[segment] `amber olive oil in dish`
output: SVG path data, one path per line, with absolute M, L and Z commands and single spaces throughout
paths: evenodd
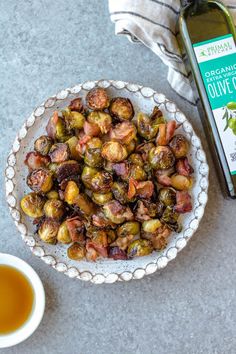
M 182 1 L 182 9 L 179 21 L 179 27 L 184 51 L 187 55 L 188 63 L 191 69 L 193 78 L 192 82 L 195 89 L 197 89 L 200 100 L 199 110 L 206 133 L 207 139 L 213 152 L 214 162 L 218 168 L 222 183 L 227 188 L 223 188 L 231 198 L 236 198 L 236 34 L 234 24 L 229 12 L 225 6 L 219 1 L 209 0 L 194 0 L 189 5 L 183 6 L 186 1 Z
M 0 265 L 0 336 L 3 335 L 9 334 L 15 331 L 25 324 L 31 315 L 34 304 L 34 292 L 29 280 L 27 279 L 25 275 L 15 268 L 11 266 L 5 265 Z

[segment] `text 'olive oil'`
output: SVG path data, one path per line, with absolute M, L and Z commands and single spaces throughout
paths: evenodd
M 236 198 L 236 34 L 234 24 L 229 12 L 225 6 L 219 1 L 209 0 L 195 0 L 188 5 L 182 7 L 179 23 L 180 32 L 185 52 L 186 52 L 198 93 L 201 101 L 200 114 L 206 131 L 207 139 L 211 145 L 214 156 L 214 163 L 217 163 L 220 173 L 226 187 L 227 193 L 231 198 Z

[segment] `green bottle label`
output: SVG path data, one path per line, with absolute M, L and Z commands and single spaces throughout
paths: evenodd
M 216 123 L 230 171 L 232 175 L 236 175 L 236 46 L 232 34 L 231 34 L 194 44 L 193 46 L 208 97 Z

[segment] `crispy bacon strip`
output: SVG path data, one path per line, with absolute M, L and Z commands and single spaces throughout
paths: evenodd
M 31 152 L 27 153 L 24 163 L 27 165 L 30 171 L 33 170 L 46 167 L 50 163 L 50 159 L 48 156 L 44 156 L 37 152 Z
M 95 123 L 90 123 L 86 121 L 85 120 L 84 127 L 84 131 L 86 135 L 91 136 L 98 136 L 100 134 L 100 130 L 99 126 Z
M 176 204 L 174 207 L 174 211 L 176 211 L 178 213 L 186 213 L 191 211 L 192 209 L 191 197 L 189 193 L 186 191 L 177 191 L 176 194 Z
M 75 218 L 68 219 L 66 220 L 66 224 L 71 238 L 73 242 L 84 242 L 85 240 L 85 238 L 83 234 L 84 229 L 84 225 L 82 221 L 78 218 L 80 217 L 73 217 Z
M 189 165 L 188 158 L 186 157 L 179 159 L 176 164 L 176 170 L 178 174 L 188 177 L 194 172 L 194 170 L 190 164 Z
M 177 125 L 176 121 L 173 120 L 166 123 L 162 124 L 159 125 L 159 129 L 156 141 L 157 145 L 167 145 L 170 141 L 174 135 Z
M 129 163 L 128 165 L 127 161 L 123 161 L 125 162 L 118 163 L 114 163 L 112 167 L 112 168 L 118 176 L 119 176 L 123 179 L 126 180 L 128 178 L 129 172 Z

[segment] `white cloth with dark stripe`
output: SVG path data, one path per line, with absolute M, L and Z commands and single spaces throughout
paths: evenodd
M 167 79 L 174 90 L 181 96 L 191 103 L 195 104 L 195 100 L 188 79 L 189 75 L 186 71 L 178 45 L 177 38 L 177 25 L 180 8 L 180 4 L 179 0 L 109 0 L 109 8 L 111 19 L 115 24 L 115 33 L 126 35 L 132 42 L 142 42 L 161 58 L 162 61 L 169 67 Z M 224 3 L 228 6 L 232 13 L 236 22 L 236 0 L 225 0 Z

